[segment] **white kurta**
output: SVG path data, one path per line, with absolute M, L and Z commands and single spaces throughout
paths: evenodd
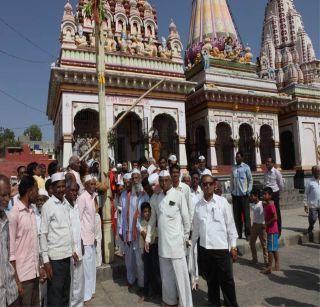
M 79 262 L 75 263 L 72 257 L 71 260 L 71 276 L 70 297 L 70 307 L 79 307 L 83 306 L 84 298 L 84 270 L 82 257 L 81 236 L 81 226 L 79 214 L 78 209 L 76 204 L 75 207 L 71 206 L 70 213 L 70 217 L 73 239 L 75 246 L 75 251 L 79 259 Z
M 192 200 L 191 191 L 190 187 L 186 184 L 180 181 L 179 185 L 175 189 L 183 193 L 186 199 L 188 209 L 190 220 L 190 227 L 192 223 L 191 215 L 192 217 Z
M 119 231 L 119 234 L 123 236 L 125 243 L 125 261 L 127 273 L 127 280 L 130 285 L 134 284 L 135 280 L 138 279 L 138 286 L 143 288 L 144 284 L 144 269 L 140 250 L 139 246 L 140 236 L 140 231 L 141 207 L 142 203 L 149 201 L 149 196 L 144 192 L 137 195 L 129 194 L 125 191 L 121 195 L 120 199 L 122 210 L 122 219 Z M 135 217 L 138 212 L 138 218 Z
M 160 266 L 162 282 L 163 301 L 167 304 L 174 305 L 178 303 L 177 296 L 182 307 L 189 307 L 193 306 L 192 301 L 192 297 L 187 265 L 185 255 L 185 241 L 189 238 L 190 226 L 190 219 L 186 199 L 183 193 L 172 188 L 165 194 L 161 192 L 156 199 L 157 204 L 153 208 L 148 227 L 146 242 L 150 242 L 153 231 L 157 222 L 158 228 Z

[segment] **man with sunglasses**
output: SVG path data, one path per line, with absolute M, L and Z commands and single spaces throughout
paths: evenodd
M 182 192 L 178 191 L 173 187 L 172 180 L 168 171 L 162 171 L 159 175 L 159 181 L 162 191 L 156 199 L 156 204 L 152 212 L 148 227 L 145 246 L 146 253 L 149 253 L 150 249 L 151 236 L 157 223 L 158 229 L 158 240 L 159 255 L 162 285 L 162 294 L 164 305 L 178 305 L 179 302 L 182 307 L 192 307 L 193 305 L 187 264 L 185 254 L 185 248 L 189 238 L 190 226 L 190 219 L 186 199 Z M 179 295 L 179 301 L 177 298 Z
M 201 179 L 204 196 L 201 201 L 197 204 L 194 215 L 193 223 L 192 244 L 193 248 L 197 243 L 200 238 L 199 256 L 202 262 L 202 267 L 207 268 L 203 271 L 208 287 L 208 295 L 210 303 L 216 306 L 221 306 L 220 297 L 220 287 L 224 297 L 224 302 L 226 306 L 238 306 L 236 296 L 234 279 L 233 277 L 232 262 L 237 261 L 237 252 L 236 245 L 238 236 L 233 216 L 231 207 L 225 198 L 219 196 L 214 194 L 215 186 L 215 181 L 212 175 L 203 175 Z

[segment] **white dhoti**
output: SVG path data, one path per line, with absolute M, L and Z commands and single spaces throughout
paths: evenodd
M 75 266 L 75 263 L 73 257 L 71 257 L 71 275 L 70 296 L 70 307 L 82 307 L 84 302 L 84 269 L 83 260 L 79 261 Z
M 181 307 L 192 307 L 193 305 L 191 290 L 188 271 L 187 263 L 185 257 L 177 259 L 163 258 L 159 256 L 160 263 L 160 267 L 162 283 L 162 294 L 164 303 L 170 305 L 177 305 L 179 302 Z
M 97 242 L 96 251 L 96 267 L 100 267 L 102 264 L 102 256 L 101 241 L 102 241 L 101 239 L 97 239 L 96 242 Z
M 135 282 L 137 278 L 138 280 L 138 286 L 142 288 L 143 286 L 144 288 L 144 267 L 142 259 L 141 251 L 139 245 L 139 240 L 136 240 L 129 245 L 125 243 L 125 262 L 127 273 L 127 280 L 130 285 L 133 285 Z
M 85 246 L 84 249 L 85 251 L 83 259 L 84 275 L 85 280 L 84 285 L 84 300 L 85 302 L 91 300 L 93 295 L 95 294 L 96 286 L 96 257 L 95 246 L 93 245 L 91 246 Z

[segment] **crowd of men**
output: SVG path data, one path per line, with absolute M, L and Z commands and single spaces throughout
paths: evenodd
M 137 285 L 140 298 L 139 303 L 159 295 L 166 306 L 193 307 L 192 290 L 197 290 L 199 275 L 207 281 L 209 303 L 220 307 L 220 288 L 226 306 L 237 306 L 236 289 L 233 275 L 232 264 L 238 257 L 237 240 L 243 238 L 250 242 L 253 263 L 259 262 L 255 245 L 258 236 L 261 242 L 265 267 L 262 273 L 269 274 L 280 269 L 278 242 L 281 232 L 280 192 L 284 187 L 283 175 L 275 168 L 273 158 L 267 158 L 263 191 L 254 186 L 250 167 L 243 162 L 243 154 L 238 151 L 230 179 L 230 190 L 232 197 L 232 205 L 223 195 L 223 187 L 206 167 L 205 156 L 200 156 L 190 167 L 189 172 L 181 171 L 176 155 L 165 158 L 125 162 L 110 170 L 109 179 L 112 192 L 114 231 L 117 251 L 125 260 L 128 288 L 132 292 Z M 101 225 L 101 196 L 108 188 L 107 183 L 100 181 L 99 162 L 93 160 L 83 163 L 78 157 L 72 156 L 67 169 L 61 169 L 58 162 L 53 162 L 46 168 L 36 163 L 18 167 L 18 184 L 12 185 L 7 177 L 0 174 L 0 306 L 81 306 L 89 304 L 95 298 L 96 284 L 96 268 L 102 264 L 101 249 L 102 234 Z M 313 176 L 306 188 L 305 209 L 309 216 L 309 231 L 311 236 L 315 221 L 320 218 L 320 166 L 315 166 L 312 170 Z

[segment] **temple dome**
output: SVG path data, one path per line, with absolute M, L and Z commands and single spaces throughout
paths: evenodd
M 192 7 L 192 13 L 191 17 L 189 39 L 188 43 L 188 47 L 191 47 L 197 44 L 204 42 L 205 38 L 209 37 L 213 41 L 222 37 L 231 37 L 235 40 L 240 40 L 234 23 L 232 17 L 229 7 L 226 0 L 193 0 Z

